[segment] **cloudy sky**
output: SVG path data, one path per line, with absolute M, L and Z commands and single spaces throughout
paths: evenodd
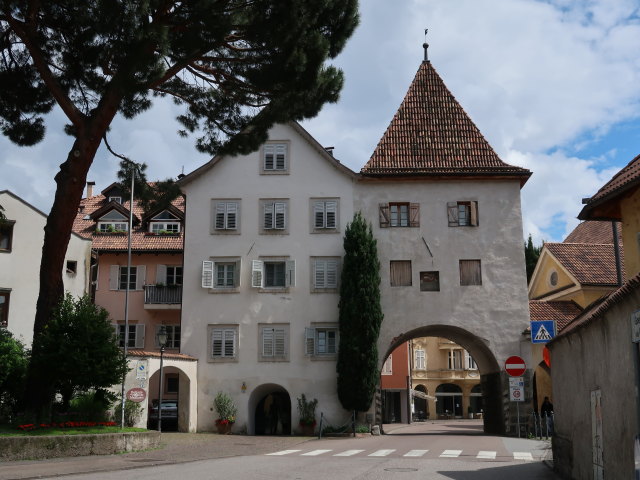
M 561 240 L 576 224 L 582 198 L 593 195 L 611 176 L 640 152 L 640 0 L 401 0 L 361 0 L 361 24 L 336 63 L 344 71 L 347 80 L 339 103 L 326 106 L 318 116 L 302 124 L 322 145 L 335 147 L 334 155 L 356 172 L 365 164 L 399 105 L 423 57 L 424 28 L 428 28 L 429 58 L 441 77 L 504 161 L 531 169 L 534 174 L 522 191 L 524 236 L 531 233 L 536 240 Z M 149 179 L 175 176 L 182 171 L 188 173 L 209 159 L 193 149 L 193 140 L 176 136 L 175 107 L 168 103 L 157 103 L 151 110 L 131 121 L 116 119 L 109 137 L 113 148 L 139 162 L 147 162 Z M 48 213 L 55 189 L 53 178 L 72 143 L 61 130 L 65 120 L 59 111 L 49 116 L 47 139 L 33 148 L 19 148 L 0 137 L 0 190 L 8 189 Z M 101 190 L 114 180 L 119 160 L 101 148 L 88 176 Z

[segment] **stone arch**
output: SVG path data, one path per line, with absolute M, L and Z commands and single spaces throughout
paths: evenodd
M 191 380 L 186 372 L 182 369 L 170 363 L 163 366 L 164 388 L 162 394 L 163 402 L 173 400 L 177 401 L 177 418 L 164 417 L 162 421 L 162 430 L 174 430 L 185 432 L 190 431 L 190 427 Z M 158 368 L 149 376 L 149 391 L 145 407 L 150 415 L 152 402 L 158 399 L 159 393 L 159 385 L 160 369 Z M 148 428 L 157 428 L 157 420 L 154 424 L 153 418 L 148 420 Z
M 505 430 L 505 423 L 503 407 L 504 402 L 502 384 L 501 367 L 495 354 L 489 346 L 489 341 L 475 334 L 468 330 L 458 326 L 439 324 L 419 326 L 385 341 L 382 335 L 379 340 L 379 344 L 384 346 L 379 350 L 385 352 L 380 357 L 380 368 L 386 358 L 400 345 L 415 338 L 426 337 L 441 337 L 452 341 L 464 348 L 475 360 L 480 376 L 480 381 L 482 392 L 484 427 L 485 433 L 502 434 Z
M 272 383 L 267 383 L 257 387 L 250 393 L 248 404 L 248 432 L 250 435 L 271 434 L 291 435 L 291 397 L 288 391 L 280 385 Z

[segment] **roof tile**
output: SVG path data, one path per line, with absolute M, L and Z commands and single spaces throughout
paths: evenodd
M 576 243 L 599 244 L 613 244 L 613 233 L 610 221 L 585 221 L 578 224 L 574 230 L 564 239 L 563 243 Z M 621 224 L 620 222 L 616 222 L 619 244 L 622 245 L 622 235 Z
M 412 83 L 409 88 L 403 101 L 377 146 L 370 159 L 360 172 L 365 175 L 405 175 L 410 174 L 433 175 L 516 175 L 528 178 L 531 171 L 503 163 L 476 126 L 448 89 L 430 62 L 425 61 L 420 66 Z
M 532 321 L 551 320 L 556 320 L 556 327 L 558 332 L 562 331 L 574 318 L 582 312 L 582 308 L 573 301 L 553 301 L 529 300 L 530 318 Z
M 588 213 L 592 208 L 613 198 L 633 185 L 640 183 L 640 155 L 638 155 L 603 186 L 602 186 L 596 194 L 590 198 L 587 204 L 580 213 L 579 218 L 587 218 Z
M 617 285 L 617 280 L 614 249 L 613 244 L 562 243 L 545 243 L 544 247 L 575 277 L 578 282 L 584 285 L 604 285 L 613 286 Z M 623 253 L 621 249 L 621 257 L 623 257 Z M 621 258 L 623 266 L 623 258 Z

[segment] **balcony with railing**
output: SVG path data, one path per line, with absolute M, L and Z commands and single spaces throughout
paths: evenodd
M 145 285 L 144 289 L 145 293 L 144 308 L 160 310 L 165 309 L 181 309 L 182 295 L 182 285 L 172 285 L 168 286 L 162 285 Z

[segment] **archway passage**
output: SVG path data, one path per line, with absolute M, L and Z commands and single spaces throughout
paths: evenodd
M 485 433 L 498 434 L 504 433 L 505 427 L 501 369 L 487 341 L 460 327 L 448 325 L 431 325 L 417 328 L 397 336 L 388 344 L 384 357 L 386 367 L 396 364 L 396 358 L 392 363 L 388 361 L 389 356 L 398 352 L 401 345 L 408 344 L 405 364 L 410 364 L 413 386 L 417 381 L 430 385 L 428 389 L 435 392 L 435 397 L 429 397 L 432 404 L 430 418 L 460 418 L 470 416 L 483 419 Z M 434 367 L 428 352 L 417 351 L 413 341 L 427 337 L 436 338 L 435 354 L 431 353 L 432 359 L 439 355 L 444 363 L 443 367 Z M 417 411 L 415 393 L 419 391 L 416 387 L 412 394 L 414 419 Z M 417 365 L 423 371 L 417 375 L 413 373 Z M 382 368 L 383 377 L 386 371 Z
M 291 435 L 291 400 L 287 391 L 282 386 L 271 384 L 256 388 L 252 394 L 250 401 L 250 411 L 253 411 L 253 433 L 256 435 Z
M 180 431 L 184 432 L 188 431 L 189 419 L 190 380 L 187 374 L 180 369 L 174 366 L 164 366 L 163 371 L 162 402 L 161 416 L 162 420 L 162 431 Z M 151 375 L 149 382 L 149 394 L 147 400 L 147 411 L 148 413 L 147 428 L 154 430 L 158 428 L 158 408 L 160 371 L 158 370 Z

